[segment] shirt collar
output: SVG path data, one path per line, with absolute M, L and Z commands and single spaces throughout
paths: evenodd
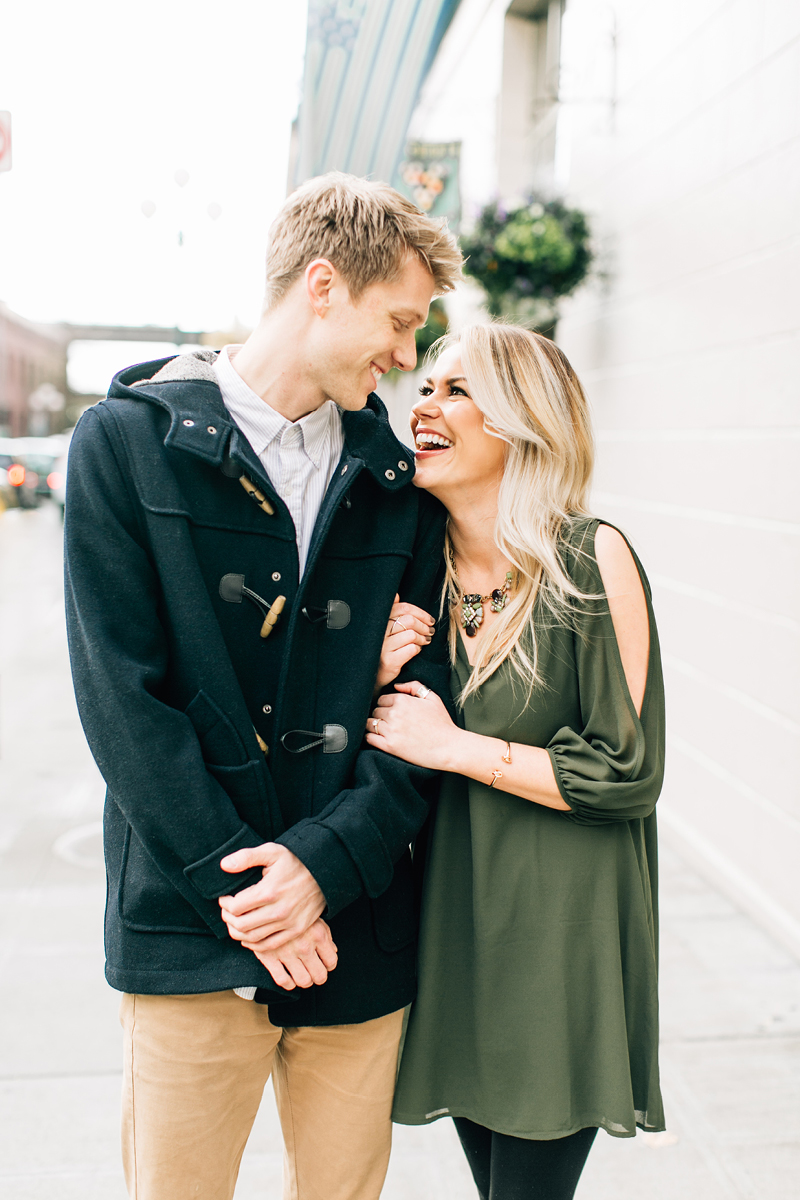
M 300 429 L 304 451 L 318 469 L 322 465 L 329 443 L 332 423 L 340 419 L 338 406 L 330 400 L 294 423 L 290 422 L 253 391 L 237 372 L 231 361 L 240 346 L 224 346 L 217 357 L 214 366 L 225 406 L 237 422 L 259 457 L 274 439 L 282 440 L 286 432 L 296 426 Z

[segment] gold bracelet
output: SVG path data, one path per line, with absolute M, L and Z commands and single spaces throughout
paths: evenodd
M 492 779 L 488 786 L 491 788 L 496 784 L 497 780 L 503 777 L 503 772 L 498 770 L 492 770 Z M 506 741 L 506 752 L 501 757 L 503 762 L 510 764 L 511 762 L 511 751 L 510 742 Z

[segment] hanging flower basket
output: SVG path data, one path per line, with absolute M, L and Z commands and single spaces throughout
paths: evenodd
M 448 332 L 449 325 L 448 318 L 444 305 L 440 299 L 434 299 L 431 303 L 426 324 L 416 331 L 415 338 L 419 365 L 421 365 L 425 356 L 432 345 Z
M 489 204 L 481 212 L 475 227 L 461 238 L 461 248 L 466 258 L 465 273 L 476 280 L 486 292 L 488 309 L 493 316 L 509 316 L 546 332 L 556 324 L 558 298 L 570 294 L 585 280 L 592 262 L 588 221 L 583 211 L 568 208 L 561 200 L 545 200 L 532 195 L 527 202 L 507 210 L 498 203 Z

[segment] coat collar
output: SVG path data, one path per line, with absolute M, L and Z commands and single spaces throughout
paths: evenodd
M 159 405 L 170 414 L 170 428 L 164 440 L 164 445 L 190 453 L 221 466 L 232 431 L 236 427 L 224 405 L 213 367 L 217 352 L 209 350 L 199 350 L 186 354 L 136 365 L 119 372 L 113 379 L 108 399 L 144 400 Z M 363 410 L 342 413 L 345 442 L 345 454 L 361 461 L 381 486 L 390 491 L 396 491 L 410 481 L 414 473 L 414 453 L 396 438 L 389 424 L 387 410 L 377 394 L 371 393 Z

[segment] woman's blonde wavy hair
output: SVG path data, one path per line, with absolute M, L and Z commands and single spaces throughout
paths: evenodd
M 540 681 L 536 624 L 569 623 L 578 603 L 594 597 L 580 591 L 569 577 L 564 560 L 565 543 L 576 520 L 589 516 L 588 496 L 594 460 L 594 443 L 587 401 L 582 386 L 564 353 L 551 340 L 516 326 L 496 323 L 466 327 L 459 335 L 443 338 L 433 349 L 434 358 L 450 345 L 460 345 L 462 367 L 473 401 L 483 414 L 485 431 L 507 443 L 494 535 L 497 546 L 518 572 L 510 599 L 481 644 L 470 680 L 460 696 L 460 704 L 496 672 L 504 661 L 511 659 L 528 688 L 528 696 Z M 459 588 L 448 530 L 445 549 L 446 575 L 443 603 L 451 603 L 450 652 L 454 661 L 459 627 Z

